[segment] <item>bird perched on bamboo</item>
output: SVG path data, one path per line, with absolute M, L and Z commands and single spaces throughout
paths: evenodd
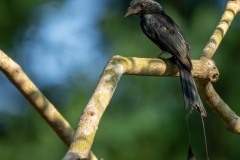
M 178 26 L 165 12 L 160 4 L 153 0 L 132 0 L 129 7 L 125 17 L 135 15 L 139 16 L 141 20 L 140 24 L 142 29 L 146 36 L 160 48 L 163 52 L 167 52 L 171 54 L 176 61 L 179 69 L 180 75 L 181 85 L 184 99 L 184 103 L 186 108 L 196 108 L 200 112 L 201 116 L 206 117 L 207 115 L 201 100 L 195 83 L 193 77 L 191 73 L 192 67 L 190 56 L 190 47 L 183 35 Z

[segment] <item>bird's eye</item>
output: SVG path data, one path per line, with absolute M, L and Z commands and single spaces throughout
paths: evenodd
M 143 4 L 138 5 L 142 8 L 143 8 Z

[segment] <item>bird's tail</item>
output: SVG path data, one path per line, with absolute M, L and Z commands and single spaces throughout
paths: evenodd
M 207 115 L 206 111 L 203 105 L 198 92 L 196 85 L 192 76 L 191 71 L 190 71 L 184 66 L 180 63 L 178 61 L 178 66 L 180 74 L 180 77 L 182 89 L 184 100 L 185 106 L 187 109 L 190 105 L 191 109 L 193 107 L 197 109 L 200 112 L 201 116 L 206 117 Z

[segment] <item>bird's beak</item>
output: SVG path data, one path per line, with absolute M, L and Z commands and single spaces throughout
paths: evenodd
M 134 9 L 130 7 L 129 7 L 125 15 L 125 18 L 129 16 L 132 16 L 138 14 L 140 12 L 140 8 L 134 8 Z
M 133 15 L 133 9 L 129 7 L 125 15 L 125 18 L 129 16 Z

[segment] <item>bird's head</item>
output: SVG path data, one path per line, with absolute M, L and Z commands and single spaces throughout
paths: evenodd
M 130 7 L 128 9 L 126 15 L 125 13 L 125 17 L 131 16 L 133 15 L 137 15 L 139 16 L 145 14 L 149 14 L 154 13 L 163 12 L 163 9 L 161 5 L 157 2 L 153 0 L 132 0 L 130 3 Z

